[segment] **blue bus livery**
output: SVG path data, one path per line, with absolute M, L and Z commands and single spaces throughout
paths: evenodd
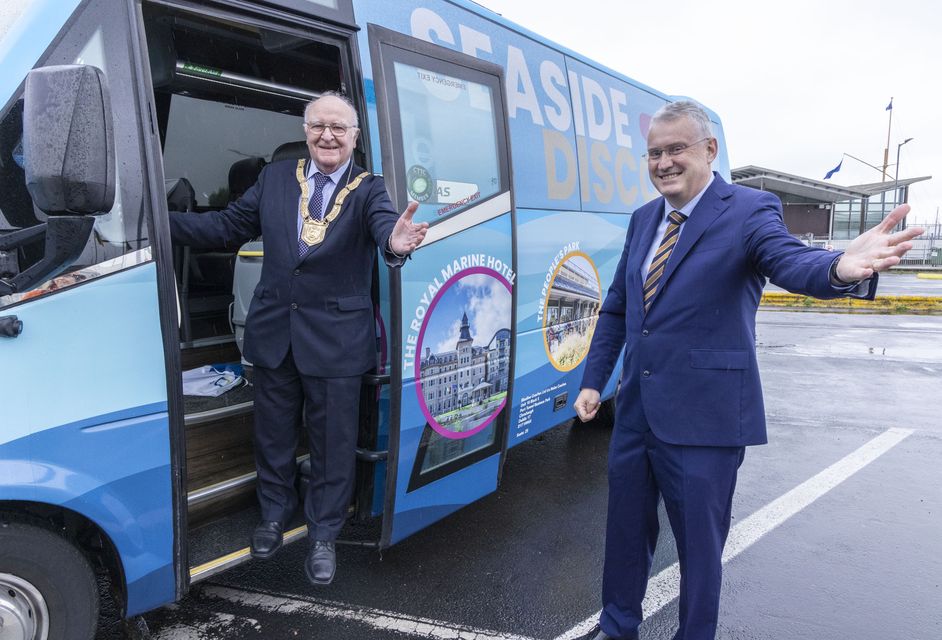
M 264 255 L 264 240 L 209 252 L 171 245 L 166 212 L 215 210 L 240 197 L 269 162 L 306 155 L 301 127 L 304 104 L 327 90 L 345 92 L 358 108 L 363 126 L 354 160 L 383 176 L 397 208 L 418 201 L 417 219 L 430 222 L 429 237 L 400 272 L 380 266 L 373 275 L 377 358 L 375 371 L 363 377 L 357 482 L 350 529 L 360 542 L 384 549 L 496 489 L 509 449 L 569 420 L 602 297 L 619 258 L 631 211 L 654 196 L 641 155 L 651 114 L 672 98 L 566 50 L 467 0 L 388 3 L 380 0 L 277 0 L 231 3 L 209 0 L 21 0 L 8 3 L 0 50 L 0 366 L 8 372 L 0 436 L 0 611 L 4 632 L 14 638 L 91 638 L 98 618 L 94 567 L 106 568 L 123 614 L 130 617 L 179 599 L 191 584 L 248 559 L 245 543 L 253 519 L 252 385 L 246 384 L 213 398 L 183 395 L 182 371 L 217 363 L 242 363 L 251 382 L 251 363 L 241 360 L 241 328 Z M 721 142 L 718 170 L 730 173 L 719 120 L 713 120 Z M 306 529 L 296 522 L 286 538 L 301 539 Z M 296 451 L 303 483 L 307 450 Z M 610 399 L 618 382 L 617 371 L 603 393 Z M 229 546 L 207 543 L 206 529 Z

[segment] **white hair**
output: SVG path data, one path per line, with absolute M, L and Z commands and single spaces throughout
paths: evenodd
M 349 107 L 353 116 L 353 127 L 357 128 L 359 127 L 359 123 L 357 111 L 351 99 L 344 94 L 333 90 L 329 90 L 322 93 L 317 97 L 308 102 L 305 107 L 304 112 L 306 118 L 308 112 L 313 106 L 318 101 L 325 98 L 331 97 L 339 99 Z

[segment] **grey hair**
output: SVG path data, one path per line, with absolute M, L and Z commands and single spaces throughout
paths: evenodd
M 329 97 L 337 98 L 347 105 L 350 108 L 353 115 L 353 127 L 359 128 L 358 114 L 355 106 L 350 98 L 344 94 L 333 90 L 329 90 L 323 92 L 317 97 L 308 102 L 305 106 L 304 111 L 305 119 L 309 110 L 315 103 L 321 99 Z
M 709 116 L 703 108 L 698 104 L 689 100 L 682 100 L 680 101 L 668 103 L 658 109 L 652 117 L 652 123 L 659 121 L 668 122 L 675 121 L 682 118 L 689 118 L 698 128 L 702 137 L 707 137 L 711 138 L 715 137 Z

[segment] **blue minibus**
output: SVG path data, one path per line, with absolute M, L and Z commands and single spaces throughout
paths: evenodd
M 255 520 L 251 364 L 240 358 L 241 328 L 264 254 L 264 237 L 242 247 L 196 250 L 170 243 L 168 210 L 216 210 L 241 196 L 268 162 L 305 156 L 301 116 L 306 102 L 326 91 L 343 91 L 357 107 L 362 131 L 353 158 L 384 179 L 398 209 L 418 201 L 417 219 L 431 223 L 426 241 L 401 270 L 375 269 L 372 294 L 376 328 L 376 368 L 363 378 L 356 489 L 344 540 L 382 550 L 497 489 L 504 459 L 515 446 L 574 417 L 572 408 L 602 297 L 619 258 L 631 211 L 655 196 L 642 158 L 650 116 L 672 98 L 521 28 L 468 0 L 7 0 L 0 13 L 0 370 L 4 372 L 0 435 L 0 636 L 19 639 L 93 638 L 98 616 L 98 578 L 108 579 L 122 615 L 129 618 L 180 599 L 192 584 L 249 559 L 247 539 Z M 184 374 L 216 365 L 243 376 L 216 396 L 184 393 Z M 720 120 L 713 118 L 721 147 L 718 170 L 730 174 Z M 616 371 L 604 392 L 609 403 L 619 379 Z M 304 538 L 304 526 L 296 523 L 286 538 Z M 303 483 L 306 448 L 296 451 Z

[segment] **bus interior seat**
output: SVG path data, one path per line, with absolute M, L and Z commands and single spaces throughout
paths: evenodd
M 271 162 L 273 163 L 280 160 L 299 159 L 306 159 L 310 157 L 310 153 L 305 140 L 288 142 L 279 145 L 273 152 Z
M 186 269 L 191 311 L 194 317 L 199 316 L 207 319 L 210 334 L 217 335 L 231 331 L 228 321 L 230 304 L 233 298 L 233 283 L 237 253 L 237 249 L 232 247 L 222 247 L 214 249 L 193 249 L 189 251 Z M 263 157 L 253 156 L 238 160 L 231 165 L 228 174 L 228 203 L 235 202 L 256 182 L 260 173 L 267 163 Z M 205 329 L 193 333 L 205 333 Z
M 267 162 L 261 157 L 249 157 L 237 161 L 231 165 L 228 176 L 229 192 L 229 201 L 233 202 L 243 195 L 257 180 L 259 175 Z
M 230 247 L 216 249 L 196 250 L 191 253 L 190 269 L 191 281 L 195 289 L 204 295 L 227 296 L 231 295 L 237 250 Z M 263 157 L 254 156 L 237 160 L 231 165 L 228 173 L 229 203 L 236 202 L 257 180 L 266 163 Z
M 191 212 L 195 209 L 196 203 L 196 199 L 195 190 L 189 180 L 181 177 L 181 178 L 165 179 L 165 193 L 168 205 L 168 209 L 172 211 Z

